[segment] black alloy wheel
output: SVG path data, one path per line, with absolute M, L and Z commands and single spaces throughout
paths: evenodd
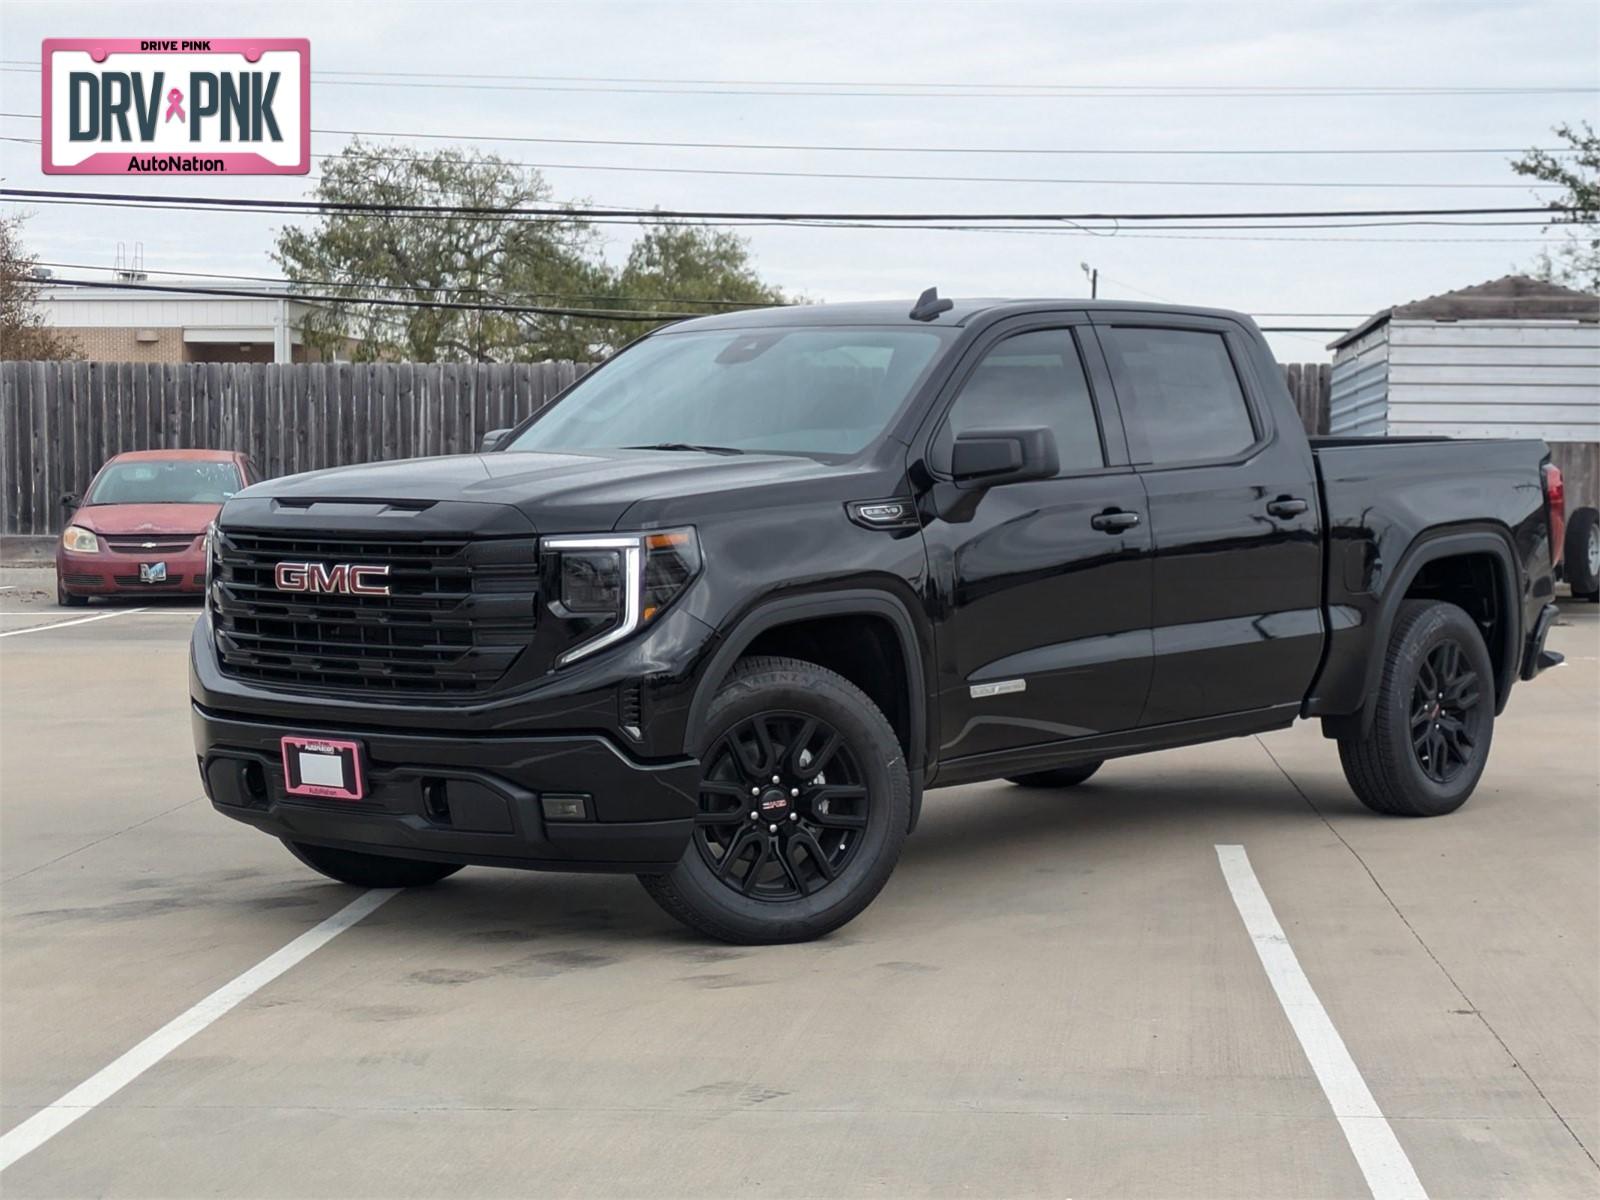
M 1452 603 L 1418 598 L 1402 601 L 1383 652 L 1382 670 L 1369 723 L 1363 724 L 1358 713 L 1338 738 L 1339 756 L 1347 779 L 1359 800 L 1373 811 L 1393 816 L 1436 817 L 1455 811 L 1472 795 L 1485 769 L 1492 743 L 1497 693 L 1493 666 L 1481 627 L 1464 609 Z
M 638 876 L 645 889 L 667 913 L 699 933 L 737 944 L 785 944 L 823 936 L 858 916 L 888 882 L 911 824 L 911 780 L 902 743 L 880 708 L 855 684 L 822 665 L 790 657 L 750 656 L 739 660 L 717 687 L 694 745 L 702 768 L 695 815 L 683 853 L 671 870 Z
M 765 711 L 743 720 L 721 736 L 706 755 L 695 835 L 696 849 L 721 883 L 744 896 L 767 901 L 785 901 L 811 895 L 838 879 L 862 844 L 872 798 L 856 756 L 839 731 L 820 717 L 798 712 Z
M 1423 773 L 1436 783 L 1448 784 L 1474 764 L 1485 696 L 1482 678 L 1472 668 L 1464 647 L 1451 637 L 1434 644 L 1419 665 L 1412 691 L 1410 719 L 1413 746 Z

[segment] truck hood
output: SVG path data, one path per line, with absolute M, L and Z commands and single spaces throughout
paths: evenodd
M 687 451 L 641 451 L 619 450 L 572 454 L 508 452 L 413 459 L 312 472 L 253 485 L 236 499 L 369 504 L 472 503 L 507 506 L 520 511 L 540 534 L 613 530 L 625 515 L 645 525 L 658 524 L 664 512 L 682 520 L 705 508 L 725 511 L 734 498 L 749 500 L 750 491 L 787 491 L 786 485 L 826 478 L 848 470 L 803 457 L 763 454 L 725 455 Z

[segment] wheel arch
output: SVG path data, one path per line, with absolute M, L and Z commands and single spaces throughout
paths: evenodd
M 688 737 L 697 744 L 715 694 L 735 664 L 750 653 L 780 653 L 813 661 L 844 676 L 875 700 L 893 725 L 904 749 L 912 786 L 912 826 L 919 816 L 929 741 L 926 682 L 927 668 L 916 624 L 904 603 L 888 592 L 856 589 L 830 593 L 772 598 L 753 607 L 724 635 L 709 661 L 692 698 L 687 719 Z M 870 622 L 861 636 L 880 637 L 884 646 L 893 648 L 893 679 L 885 681 L 870 673 L 880 664 L 874 659 L 855 661 L 835 653 L 807 653 L 797 647 L 837 646 L 840 622 Z
M 1432 598 L 1453 602 L 1446 571 L 1455 563 L 1470 571 L 1475 563 L 1488 572 L 1494 591 L 1492 639 L 1486 638 L 1488 652 L 1495 669 L 1496 715 L 1503 711 L 1518 672 L 1521 620 L 1519 579 L 1521 575 L 1509 530 L 1499 526 L 1486 525 L 1465 529 L 1446 530 L 1418 537 L 1407 549 L 1379 602 L 1365 667 L 1362 706 L 1351 715 L 1323 718 L 1330 736 L 1352 731 L 1363 737 L 1370 732 L 1377 705 L 1376 691 L 1381 682 L 1385 651 L 1401 604 L 1407 599 Z M 1477 618 L 1470 603 L 1460 605 Z

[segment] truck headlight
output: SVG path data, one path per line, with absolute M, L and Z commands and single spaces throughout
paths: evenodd
M 66 528 L 62 536 L 62 545 L 66 550 L 83 553 L 96 553 L 100 550 L 97 536 L 93 532 L 79 526 L 71 525 Z
M 692 581 L 700 570 L 701 556 L 694 528 L 627 534 L 572 535 L 542 540 L 541 550 L 556 559 L 551 576 L 558 587 L 555 607 L 558 615 L 600 627 L 600 632 L 557 657 L 557 666 L 565 665 L 621 641 L 655 619 Z
M 217 574 L 217 559 L 219 551 L 217 522 L 212 520 L 202 536 L 202 548 L 205 564 L 205 589 L 208 600 Z

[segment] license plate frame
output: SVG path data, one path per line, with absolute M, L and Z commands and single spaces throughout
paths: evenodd
M 280 741 L 285 791 L 292 796 L 360 802 L 366 795 L 366 787 L 363 749 L 360 742 L 307 735 L 286 735 Z M 339 782 L 333 782 L 336 769 Z

